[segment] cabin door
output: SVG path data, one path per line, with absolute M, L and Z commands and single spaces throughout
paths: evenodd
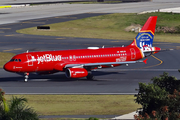
M 131 60 L 134 60 L 136 57 L 136 52 L 134 48 L 130 48 L 131 56 Z
M 28 54 L 27 56 L 26 54 L 28 65 L 29 66 L 33 66 L 33 57 L 35 57 L 30 54 Z

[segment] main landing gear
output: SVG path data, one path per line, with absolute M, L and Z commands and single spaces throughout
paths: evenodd
M 29 73 L 24 73 L 25 76 L 23 77 L 25 77 L 24 82 L 27 82 L 28 81 Z
M 94 76 L 93 76 L 91 71 L 88 71 L 88 75 L 85 77 L 89 80 L 94 80 Z

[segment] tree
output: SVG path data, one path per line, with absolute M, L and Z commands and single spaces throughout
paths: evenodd
M 31 108 L 25 105 L 26 102 L 27 104 L 27 99 L 22 97 L 21 98 L 13 97 L 12 98 L 8 104 L 5 98 L 4 99 L 4 94 L 5 94 L 2 90 L 1 88 L 0 90 L 0 120 L 37 120 L 39 119 L 37 113 Z
M 135 102 L 142 105 L 142 109 L 140 109 L 139 114 L 140 115 L 135 117 L 137 118 L 146 119 L 149 117 L 149 118 L 158 119 L 163 119 L 167 118 L 175 120 L 179 120 L 180 118 L 180 81 L 176 79 L 176 78 L 172 76 L 168 76 L 168 73 L 164 72 L 162 76 L 161 74 L 160 77 L 153 77 L 155 78 L 151 79 L 152 83 L 144 84 L 146 83 L 139 83 L 139 85 L 138 94 L 134 96 L 136 97 Z
M 144 83 L 139 83 L 139 91 L 137 95 L 135 95 L 136 99 L 135 98 L 136 103 L 140 104 L 142 105 L 142 109 L 141 114 L 149 113 L 148 114 L 152 112 L 150 111 L 157 110 L 160 108 L 160 107 L 165 105 L 166 103 L 168 93 L 164 90 L 166 89 L 162 89 L 158 86 L 153 84 L 147 84 L 147 85 Z
M 180 81 L 176 78 L 173 76 L 169 76 L 167 72 L 164 72 L 162 76 L 161 74 L 159 78 L 157 77 L 152 78 L 151 80 L 153 83 L 151 84 L 153 84 L 160 87 L 161 89 L 165 89 L 168 93 L 172 94 L 174 91 L 175 88 L 176 90 L 180 91 Z

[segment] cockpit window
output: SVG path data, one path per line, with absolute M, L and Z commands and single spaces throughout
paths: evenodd
M 18 59 L 15 59 L 15 62 L 18 62 Z
M 12 59 L 9 61 L 14 62 L 21 62 L 21 59 Z
M 10 61 L 12 62 L 16 59 L 12 59 Z

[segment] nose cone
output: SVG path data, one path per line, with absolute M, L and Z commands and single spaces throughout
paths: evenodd
M 3 69 L 10 72 L 14 72 L 13 69 L 13 65 L 9 62 L 5 64 L 3 68 L 5 68 Z

